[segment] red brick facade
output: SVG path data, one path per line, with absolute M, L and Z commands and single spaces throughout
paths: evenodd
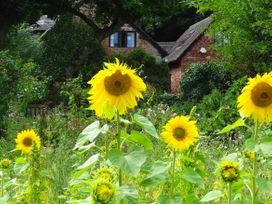
M 173 93 L 177 93 L 180 91 L 179 88 L 179 84 L 183 74 L 188 65 L 194 63 L 206 61 L 212 59 L 214 59 L 218 57 L 218 55 L 212 51 L 211 50 L 210 46 L 211 48 L 212 41 L 209 37 L 205 35 L 201 35 L 186 51 L 180 58 L 177 62 L 170 64 L 171 85 L 171 92 Z M 205 48 L 207 52 L 205 53 L 201 53 L 200 50 L 201 48 Z

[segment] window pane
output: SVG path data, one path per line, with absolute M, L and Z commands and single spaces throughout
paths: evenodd
M 136 35 L 135 34 L 137 33 L 133 32 L 127 32 L 127 47 L 130 48 L 136 47 L 135 42 L 136 42 L 135 39 Z
M 119 47 L 118 38 L 118 33 L 115 33 L 111 35 L 110 38 L 110 47 Z

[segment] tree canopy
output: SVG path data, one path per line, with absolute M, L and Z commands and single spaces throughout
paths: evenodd
M 226 61 L 238 66 L 252 69 L 255 71 L 264 71 L 271 70 L 272 66 L 272 54 L 271 56 L 272 48 L 272 1 L 268 0 L 245 0 L 241 1 L 233 0 L 197 0 L 193 5 L 197 7 L 199 12 L 204 12 L 211 11 L 213 21 L 211 34 L 213 35 L 216 41 L 216 49 Z

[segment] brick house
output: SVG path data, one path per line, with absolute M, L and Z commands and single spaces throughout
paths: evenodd
M 114 53 L 127 54 L 136 48 L 141 48 L 145 50 L 145 52 L 155 57 L 156 61 L 159 62 L 163 61 L 168 63 L 171 77 L 171 92 L 175 93 L 179 92 L 179 83 L 187 66 L 193 63 L 206 61 L 218 57 L 210 48 L 213 42 L 213 40 L 207 36 L 204 32 L 209 26 L 212 20 L 208 17 L 192 25 L 174 42 L 158 42 L 153 39 L 136 24 L 130 25 L 126 24 L 121 27 L 119 31 L 104 39 L 102 42 L 106 55 Z M 33 32 L 46 32 L 54 26 L 55 22 L 46 16 L 42 16 L 40 20 L 32 26 Z
M 169 52 L 168 56 L 164 57 L 164 61 L 168 63 L 170 71 L 171 81 L 171 93 L 175 93 L 179 92 L 179 84 L 185 71 L 186 67 L 192 63 L 201 62 L 216 58 L 219 56 L 214 52 L 210 48 L 213 42 L 211 38 L 204 33 L 204 32 L 209 26 L 212 20 L 208 17 L 197 23 L 189 27 L 189 29 L 184 32 L 178 39 L 175 44 Z
M 114 53 L 119 53 L 126 54 L 130 52 L 135 48 L 141 48 L 145 50 L 145 52 L 155 57 L 157 62 L 164 61 L 168 63 L 170 72 L 171 80 L 171 92 L 175 93 L 179 92 L 179 83 L 185 70 L 188 65 L 193 63 L 206 61 L 213 58 L 217 58 L 217 54 L 212 51 L 210 47 L 213 42 L 204 32 L 207 29 L 211 22 L 211 19 L 208 17 L 193 25 L 187 30 L 178 38 L 176 42 L 157 42 L 155 41 L 139 27 L 135 25 L 134 26 L 126 25 L 120 28 L 120 32 L 114 33 L 109 37 L 103 40 L 103 46 L 107 55 Z

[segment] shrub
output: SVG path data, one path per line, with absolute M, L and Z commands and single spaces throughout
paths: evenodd
M 235 81 L 228 89 L 224 94 L 217 90 L 213 90 L 211 94 L 204 96 L 202 100 L 197 104 L 197 113 L 199 113 L 199 126 L 202 131 L 207 135 L 212 136 L 216 136 L 218 131 L 222 129 L 229 124 L 231 124 L 239 118 L 239 114 L 237 108 L 237 99 L 243 86 L 245 85 L 246 81 L 246 77 L 244 77 Z M 219 135 L 220 139 L 225 141 L 228 140 L 229 135 Z
M 10 53 L 20 58 L 24 61 L 33 60 L 35 61 L 42 57 L 44 51 L 43 42 L 36 36 L 32 35 L 30 26 L 26 24 L 20 24 L 11 28 L 11 29 L 7 36 L 6 42 L 5 49 L 9 50 Z
M 180 82 L 180 88 L 183 93 L 185 98 L 190 101 L 199 101 L 204 96 L 210 93 L 213 89 L 217 89 L 223 92 L 228 87 L 231 81 L 231 72 L 227 68 L 220 64 L 216 62 L 208 61 L 208 62 L 192 64 L 187 68 Z

